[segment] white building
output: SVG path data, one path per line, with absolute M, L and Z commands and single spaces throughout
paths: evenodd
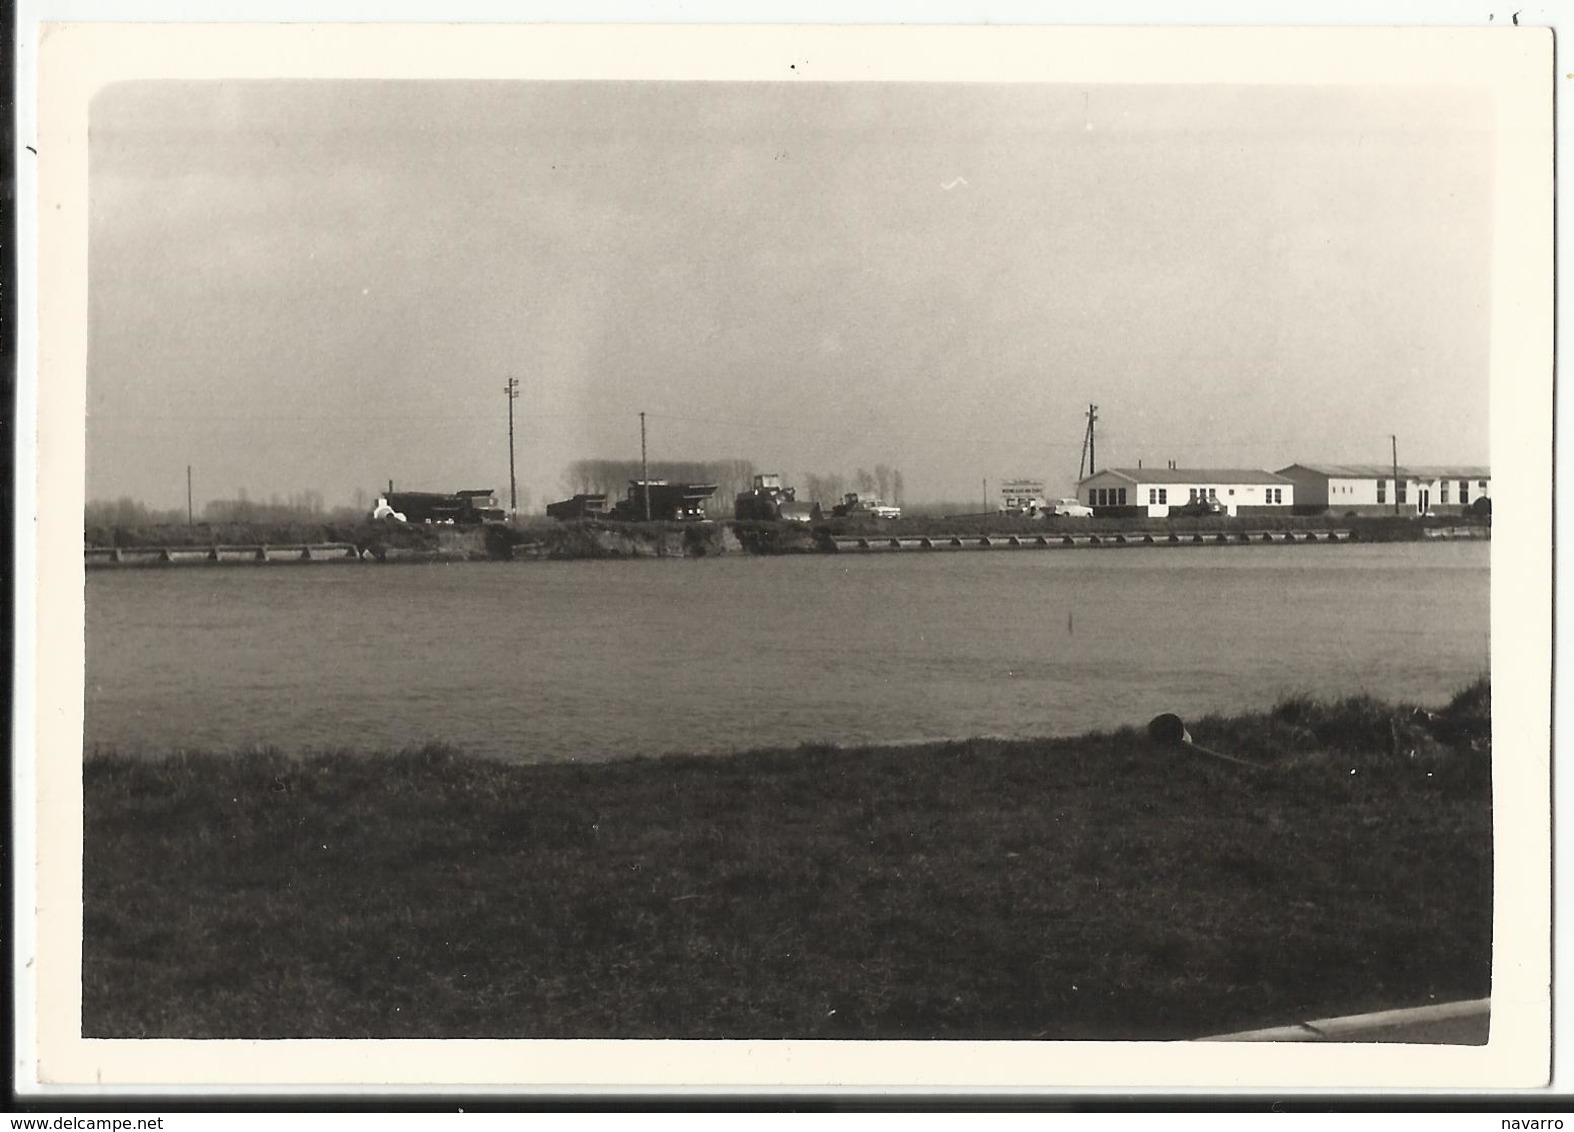
M 1107 468 L 1078 482 L 1077 491 L 1079 500 L 1094 508 L 1096 513 L 1128 513 L 1161 518 L 1193 505 L 1203 508 L 1217 507 L 1219 512 L 1233 516 L 1239 514 L 1287 514 L 1296 501 L 1294 482 L 1282 476 L 1261 469 Z
M 1393 465 L 1365 464 L 1356 465 L 1296 464 L 1280 470 L 1278 474 L 1294 482 L 1297 501 L 1306 508 L 1325 508 L 1333 514 L 1457 514 L 1469 510 L 1482 498 L 1491 499 L 1491 475 L 1488 467 L 1460 465 L 1434 466 L 1399 466 L 1397 479 Z

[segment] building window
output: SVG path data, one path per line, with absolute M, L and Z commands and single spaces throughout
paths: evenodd
M 1210 501 L 1216 501 L 1216 489 L 1212 488 L 1208 488 L 1207 494 Z
M 1439 491 L 1440 495 L 1439 502 L 1447 505 L 1450 501 L 1449 496 L 1450 488 L 1449 481 L 1442 479 L 1439 483 Z
M 1469 502 L 1469 493 L 1470 483 L 1467 479 L 1458 481 L 1459 497 L 1459 503 L 1466 506 Z
M 1127 502 L 1127 488 L 1119 488 L 1117 491 L 1117 505 L 1122 506 L 1126 506 Z
M 1157 502 L 1157 489 L 1153 488 L 1149 488 L 1149 504 L 1154 506 Z
M 1488 480 L 1480 480 L 1478 483 L 1478 494 L 1485 494 L 1488 487 Z
M 1198 500 L 1198 490 L 1195 488 L 1189 488 L 1189 502 L 1194 503 Z
M 1407 493 L 1408 481 L 1401 479 L 1395 479 L 1395 502 L 1403 506 L 1407 501 Z
M 1158 502 L 1161 504 L 1167 504 L 1167 488 L 1160 488 L 1158 491 Z
M 1386 501 L 1386 487 L 1387 481 L 1383 479 L 1376 480 L 1376 500 L 1378 504 L 1384 504 Z

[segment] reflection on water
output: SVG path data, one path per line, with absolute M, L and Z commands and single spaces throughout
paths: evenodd
M 1488 667 L 1489 546 L 1481 544 L 1372 546 L 1252 546 L 548 563 L 180 569 L 91 573 L 87 581 L 87 745 L 136 750 L 255 747 L 384 749 L 434 739 L 492 755 L 534 761 L 835 741 L 842 743 L 975 735 L 1048 735 L 1142 723 L 1161 710 L 1186 715 L 1265 708 L 1287 692 L 1372 695 L 1437 704 Z

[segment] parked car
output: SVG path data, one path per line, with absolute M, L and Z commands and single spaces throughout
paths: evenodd
M 1170 516 L 1193 517 L 1204 517 L 1224 514 L 1226 509 L 1217 499 L 1202 497 L 1178 506 L 1172 506 L 1170 510 Z
M 1053 517 L 1074 517 L 1085 518 L 1094 516 L 1093 508 L 1074 498 L 1062 498 L 1054 501 L 1047 506 L 1045 510 L 1046 515 Z

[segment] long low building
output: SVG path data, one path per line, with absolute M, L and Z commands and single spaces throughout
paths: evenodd
M 1396 476 L 1394 465 L 1367 464 L 1343 465 L 1319 464 L 1294 464 L 1279 471 L 1278 475 L 1295 483 L 1296 500 L 1304 508 L 1325 508 L 1336 515 L 1396 514 L 1457 514 L 1483 507 L 1479 500 L 1490 500 L 1491 475 L 1488 467 L 1467 465 L 1418 466 L 1399 465 Z
M 1259 469 L 1138 468 L 1107 468 L 1080 481 L 1077 487 L 1078 499 L 1094 509 L 1096 514 L 1167 517 L 1173 512 L 1189 509 L 1201 512 L 1211 510 L 1230 515 L 1287 514 L 1296 502 L 1296 484 L 1284 476 Z

